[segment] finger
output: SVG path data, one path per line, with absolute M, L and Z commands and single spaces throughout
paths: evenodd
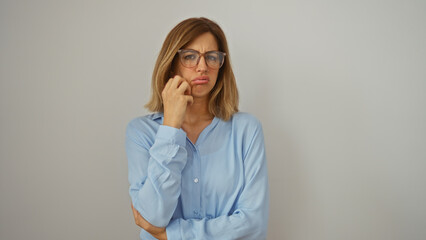
M 175 89 L 179 87 L 180 84 L 184 81 L 185 81 L 184 78 L 180 77 L 182 76 L 176 75 L 173 79 L 170 86 L 171 89 Z
M 187 81 L 186 82 L 188 85 L 188 87 L 184 93 L 186 95 L 191 95 L 192 89 L 192 88 L 191 84 Z
M 192 105 L 192 104 L 194 100 L 193 101 L 193 96 L 189 95 L 186 95 L 185 97 L 188 104 Z
M 187 92 L 186 90 L 184 94 L 187 95 L 191 95 L 192 93 L 191 94 L 192 90 L 192 87 L 189 83 L 189 87 L 187 88 Z
M 170 78 L 166 83 L 164 87 L 163 91 L 167 91 L 170 87 L 171 83 L 173 79 L 174 78 Z
M 178 88 L 178 92 L 182 94 L 190 95 L 190 88 L 191 88 L 188 82 L 184 81 L 183 81 Z M 189 90 L 189 94 L 185 94 L 188 92 Z

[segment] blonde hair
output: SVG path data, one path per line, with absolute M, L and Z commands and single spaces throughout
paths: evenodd
M 219 70 L 218 78 L 214 87 L 210 93 L 210 96 L 208 109 L 211 114 L 226 121 L 230 119 L 234 113 L 238 112 L 238 102 L 239 100 L 235 77 L 233 73 L 230 61 L 230 56 L 225 35 L 221 28 L 214 22 L 206 18 L 190 18 L 181 22 L 170 31 L 165 40 L 161 49 L 154 68 L 152 79 L 151 100 L 144 106 L 149 110 L 153 112 L 164 112 L 161 93 L 166 83 L 170 77 L 177 60 L 177 51 L 189 43 L 194 39 L 204 33 L 209 32 L 213 34 L 218 44 L 219 50 L 227 54 L 223 65 Z

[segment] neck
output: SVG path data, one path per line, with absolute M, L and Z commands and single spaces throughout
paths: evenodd
M 208 98 L 204 98 L 200 99 L 198 98 L 194 98 L 194 102 L 191 105 L 187 106 L 186 112 L 185 114 L 184 123 L 189 124 L 191 125 L 201 121 L 211 120 L 213 117 L 213 115 L 209 113 L 208 108 Z

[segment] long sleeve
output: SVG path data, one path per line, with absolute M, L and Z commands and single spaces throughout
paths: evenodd
M 157 132 L 140 121 L 131 121 L 127 127 L 126 132 L 126 150 L 128 161 L 129 182 L 130 184 L 129 192 L 135 209 L 149 222 L 155 226 L 164 227 L 168 225 L 176 208 L 181 189 L 181 173 L 187 161 L 187 153 L 185 148 L 186 140 L 186 134 L 182 130 L 166 126 L 160 125 Z
M 215 218 L 189 219 L 185 219 L 181 218 L 172 220 L 166 229 L 169 240 L 193 239 L 219 239 L 223 240 L 230 239 L 250 239 L 257 240 L 266 238 L 269 210 L 269 192 L 266 161 L 263 134 L 260 122 L 256 126 L 254 133 L 248 148 L 245 152 L 244 159 L 244 187 L 236 202 L 235 210 L 229 215 L 219 216 Z

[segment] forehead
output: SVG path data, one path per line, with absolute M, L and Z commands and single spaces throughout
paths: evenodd
M 206 32 L 197 37 L 190 42 L 185 46 L 185 49 L 191 49 L 196 50 L 200 52 L 203 52 L 215 50 L 219 50 L 218 48 L 218 44 L 213 34 L 209 32 Z

